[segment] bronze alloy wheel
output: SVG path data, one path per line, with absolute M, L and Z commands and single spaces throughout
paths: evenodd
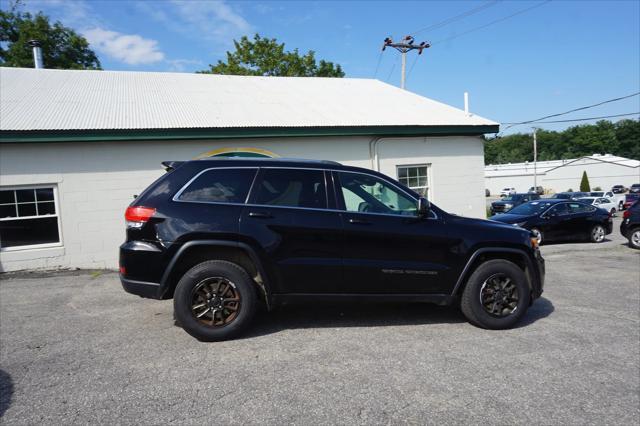
M 518 303 L 518 292 L 517 287 L 510 277 L 503 273 L 497 273 L 486 279 L 482 285 L 480 291 L 480 302 L 486 312 L 493 316 L 501 318 L 512 314 L 516 311 Z
M 238 315 L 241 305 L 241 297 L 234 283 L 223 277 L 211 277 L 203 280 L 196 285 L 192 291 L 191 312 L 195 319 L 204 325 L 212 327 L 221 327 L 230 324 Z

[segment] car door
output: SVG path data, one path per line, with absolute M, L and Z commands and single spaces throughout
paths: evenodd
M 567 237 L 566 226 L 566 221 L 569 220 L 567 203 L 558 203 L 541 215 L 542 222 L 540 227 L 544 235 L 545 240 L 560 240 Z
M 449 270 L 451 247 L 456 244 L 447 232 L 440 219 L 433 213 L 427 218 L 417 218 L 417 200 L 414 196 L 392 182 L 373 175 L 356 172 L 339 171 L 333 173 L 336 187 L 336 198 L 340 209 L 344 210 L 342 216 L 344 228 L 344 284 L 340 292 L 379 294 L 394 293 L 398 294 L 439 293 L 445 291 L 450 283 Z
M 326 171 L 317 169 L 283 168 L 261 168 L 251 191 L 249 202 L 243 212 L 240 223 L 241 235 L 258 246 L 276 278 L 272 292 L 277 293 L 326 293 L 342 283 L 342 221 L 339 213 L 335 208 L 335 199 L 328 196 Z
M 576 202 L 568 203 L 569 214 L 565 227 L 568 239 L 580 239 L 584 237 L 585 233 L 589 232 L 591 224 L 590 217 L 597 207 L 597 206 L 588 205 L 583 203 Z

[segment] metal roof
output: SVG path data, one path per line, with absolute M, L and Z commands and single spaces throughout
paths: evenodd
M 486 130 L 488 125 L 497 132 L 498 123 L 473 115 L 467 115 L 464 111 L 373 79 L 237 76 L 177 73 L 0 68 L 0 132 L 36 131 L 182 129 L 354 127 L 391 126 L 436 126 L 475 127 Z

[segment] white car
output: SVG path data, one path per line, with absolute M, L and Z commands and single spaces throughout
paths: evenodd
M 511 187 L 509 188 L 502 188 L 504 189 L 500 192 L 500 196 L 502 197 L 514 194 L 517 192 L 515 188 Z
M 588 193 L 592 197 L 601 197 L 606 198 L 613 202 L 616 206 L 616 211 L 620 211 L 624 210 L 623 206 L 625 201 L 625 194 L 616 194 L 611 191 L 593 191 Z
M 612 216 L 616 214 L 617 208 L 616 203 L 609 198 L 601 197 L 582 197 L 577 200 L 585 203 L 590 204 L 596 207 L 601 208 L 609 212 Z

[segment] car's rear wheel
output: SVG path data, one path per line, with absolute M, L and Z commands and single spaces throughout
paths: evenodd
M 543 233 L 540 229 L 536 228 L 533 228 L 530 230 L 536 239 L 538 243 L 538 245 L 541 245 L 543 242 Z
M 526 313 L 530 300 L 530 290 L 523 271 L 515 264 L 506 260 L 497 259 L 488 261 L 480 265 L 471 275 L 463 292 L 460 306 L 465 317 L 473 324 L 480 327 L 490 329 L 504 329 L 512 327 Z
M 612 217 L 615 216 L 616 212 L 616 209 L 612 207 L 610 211 L 610 214 Z
M 628 238 L 629 242 L 629 246 L 636 249 L 640 249 L 640 228 L 635 228 L 631 230 L 631 231 Z
M 177 285 L 174 295 L 174 309 L 176 318 L 186 332 L 199 339 L 205 341 L 217 341 L 230 339 L 241 333 L 250 323 L 256 309 L 256 292 L 251 279 L 245 270 L 236 264 L 227 261 L 213 260 L 198 264 L 185 273 Z
M 590 235 L 590 241 L 596 243 L 600 243 L 604 241 L 606 235 L 606 231 L 602 225 L 596 225 L 591 228 Z

